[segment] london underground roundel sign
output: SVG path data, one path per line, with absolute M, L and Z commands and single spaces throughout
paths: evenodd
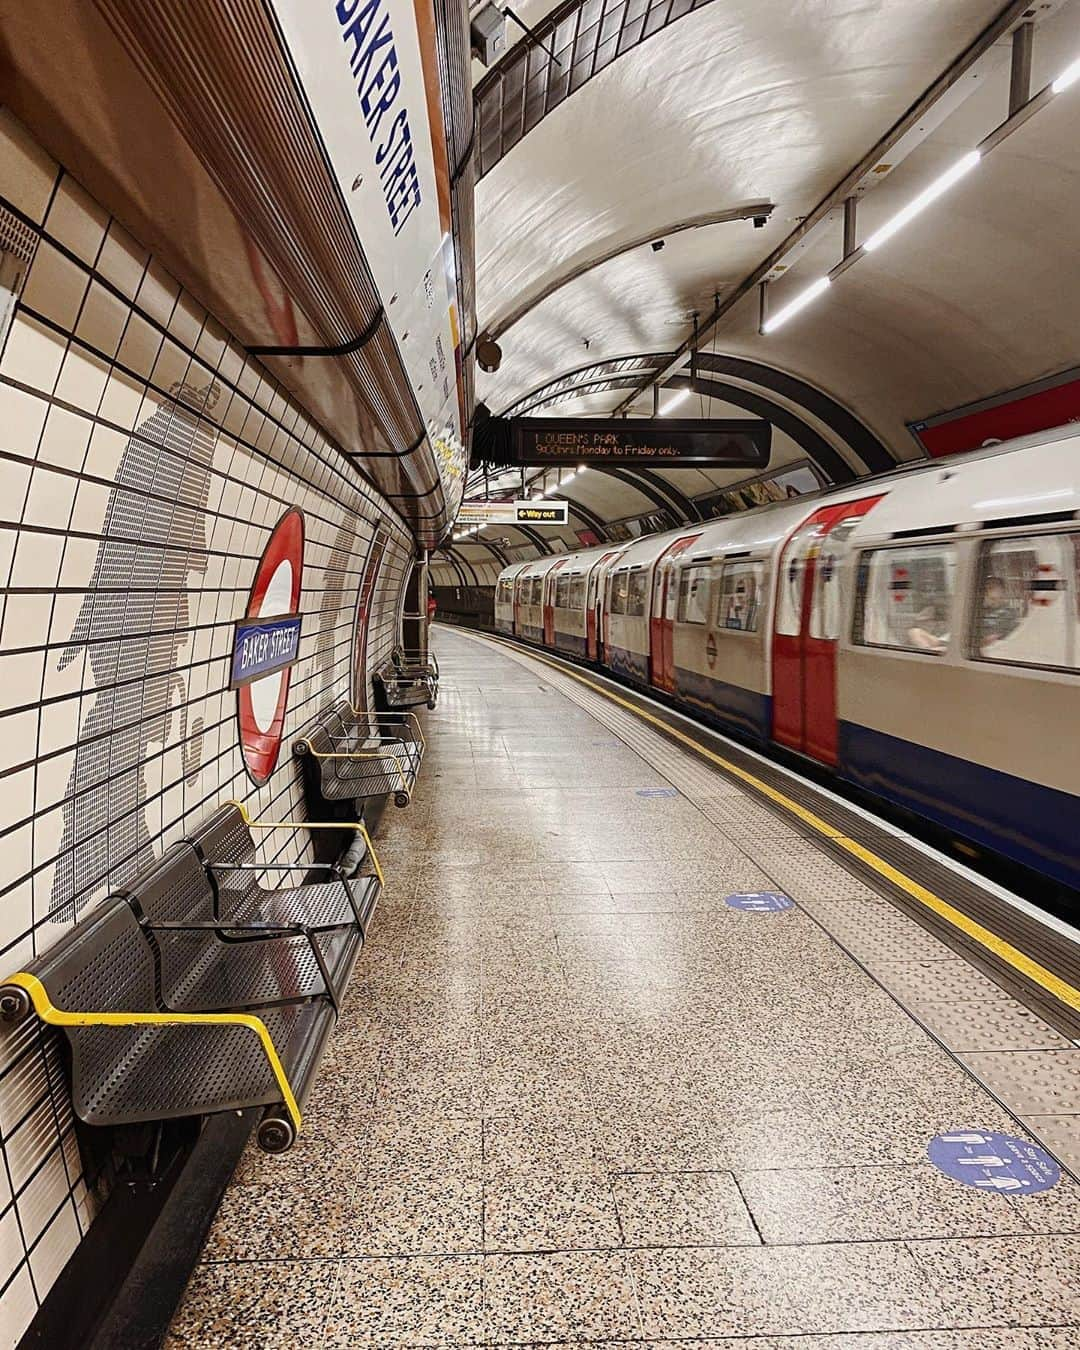
M 281 744 L 292 664 L 297 660 L 301 621 L 299 607 L 303 574 L 304 526 L 302 513 L 294 507 L 279 519 L 259 561 L 244 617 L 235 624 L 230 685 L 238 690 L 239 735 L 245 768 L 258 786 L 266 782 L 276 766 Z

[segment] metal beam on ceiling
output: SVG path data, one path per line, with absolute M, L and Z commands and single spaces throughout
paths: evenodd
M 516 304 L 506 315 L 490 324 L 481 325 L 485 337 L 496 341 L 532 311 L 564 287 L 580 279 L 591 271 L 652 242 L 665 239 L 682 232 L 735 221 L 769 217 L 776 207 L 770 202 L 759 201 L 707 213 L 656 228 L 629 241 L 606 247 L 595 255 L 567 269 Z

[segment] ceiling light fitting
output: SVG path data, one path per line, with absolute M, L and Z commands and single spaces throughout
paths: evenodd
M 822 276 L 795 297 L 787 304 L 768 317 L 762 325 L 762 333 L 771 333 L 781 326 L 811 303 L 831 285 L 829 276 Z
M 1051 83 L 1025 102 L 981 141 L 979 146 L 966 153 L 851 252 L 845 251 L 845 256 L 828 274 L 819 278 L 787 304 L 760 324 L 762 334 L 771 333 L 808 305 L 828 288 L 832 280 L 861 258 L 877 250 L 978 165 L 984 154 L 995 148 L 1014 130 L 1037 112 L 1053 97 L 1070 88 L 1080 80 L 1080 58 L 1068 65 Z

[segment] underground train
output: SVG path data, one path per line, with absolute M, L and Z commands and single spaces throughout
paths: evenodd
M 680 704 L 722 730 L 802 755 L 854 785 L 1071 888 L 1080 887 L 1080 438 L 1061 429 L 943 462 L 926 464 L 875 480 L 636 540 L 514 564 L 500 573 L 495 592 L 495 629 L 589 662 Z

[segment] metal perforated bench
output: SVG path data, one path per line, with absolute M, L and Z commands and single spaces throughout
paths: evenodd
M 439 680 L 439 668 L 434 653 L 420 654 L 397 649 L 391 659 L 375 675 L 387 707 L 394 710 L 416 707 L 425 704 L 430 709 L 434 709 L 437 700 Z
M 0 1016 L 12 1022 L 32 1012 L 63 1030 L 71 1046 L 73 1103 L 78 1116 L 89 1124 L 118 1126 L 262 1105 L 266 1108 L 256 1135 L 261 1147 L 274 1153 L 289 1148 L 300 1128 L 301 1114 L 382 884 L 376 857 L 370 854 L 377 875 L 347 886 L 343 880 L 270 891 L 259 883 L 249 825 L 241 808 L 232 803 L 214 814 L 191 838 L 172 847 L 122 893 L 112 895 L 38 959 L 0 985 Z M 232 878 L 233 888 L 220 886 L 220 877 Z
M 319 716 L 293 744 L 293 753 L 309 765 L 317 792 L 327 802 L 358 800 L 392 795 L 397 807 L 409 805 L 424 753 L 423 733 L 415 713 L 384 715 L 360 712 L 341 701 Z

